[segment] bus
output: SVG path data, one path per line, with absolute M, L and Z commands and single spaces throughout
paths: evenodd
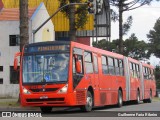
M 24 46 L 23 51 L 15 54 L 14 63 L 14 69 L 17 70 L 18 62 L 18 58 L 20 55 L 20 76 L 19 81 L 21 106 L 35 106 L 40 107 L 41 111 L 45 113 L 51 112 L 52 108 L 56 106 L 75 106 L 79 107 L 82 111 L 91 111 L 93 107 L 98 106 L 115 105 L 115 104 L 119 107 L 121 107 L 125 101 L 133 101 L 137 103 L 137 105 L 140 101 L 147 102 L 152 102 L 152 97 L 154 97 L 156 93 L 156 88 L 154 74 L 154 67 L 148 64 L 142 63 L 134 59 L 112 52 L 107 51 L 71 41 L 69 42 L 56 41 L 52 42 L 44 42 L 28 44 Z

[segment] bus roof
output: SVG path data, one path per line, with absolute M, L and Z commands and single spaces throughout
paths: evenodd
M 142 63 L 142 66 L 147 67 L 152 69 L 156 68 L 154 66 L 144 63 Z
M 137 60 L 130 57 L 128 57 L 128 60 L 134 63 L 139 64 L 140 64 L 140 61 Z

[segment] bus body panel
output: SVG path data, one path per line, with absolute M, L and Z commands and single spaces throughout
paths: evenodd
M 130 69 L 129 68 L 130 72 L 130 100 L 136 100 L 137 98 L 137 93 L 138 91 L 141 92 L 141 89 L 140 84 L 141 84 L 140 80 L 140 76 L 138 75 L 140 72 L 140 68 L 139 70 L 138 68 L 139 72 L 138 70 L 137 72 L 137 66 L 139 66 L 139 63 L 138 61 L 131 58 L 128 58 L 128 65 Z M 141 67 L 138 67 L 139 68 Z M 141 97 L 141 94 L 140 95 Z
M 148 99 L 150 96 L 150 90 L 152 92 L 152 96 L 153 98 L 156 94 L 156 88 L 155 79 L 153 75 L 153 71 L 154 67 L 144 63 L 142 63 L 143 69 L 142 67 L 143 71 L 143 75 L 146 74 L 145 71 L 145 69 L 149 70 L 147 71 L 148 75 L 149 75 L 147 79 L 144 77 L 144 99 Z M 151 72 L 148 72 L 149 71 Z

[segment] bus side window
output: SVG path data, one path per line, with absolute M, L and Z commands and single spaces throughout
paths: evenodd
M 95 55 L 94 57 L 94 69 L 95 73 L 98 73 L 98 59 Z
M 151 69 L 151 79 L 154 80 L 154 71 L 155 70 Z
M 134 77 L 134 71 L 133 64 L 134 63 L 130 62 L 130 71 L 131 77 Z
M 120 75 L 119 60 L 115 58 L 114 60 L 115 66 L 115 73 L 116 75 Z
M 144 67 L 144 78 L 147 79 L 148 79 L 148 72 L 147 67 Z
M 109 63 L 107 61 L 107 57 L 105 56 L 103 56 L 101 57 L 102 61 L 102 70 L 103 74 L 109 74 L 107 63 Z
M 111 75 L 115 75 L 114 60 L 114 58 L 110 57 L 108 57 L 108 62 L 109 72 Z
M 84 56 L 85 66 L 86 73 L 93 73 L 93 63 L 92 54 L 89 52 L 84 52 Z
M 152 80 L 150 79 L 152 79 L 151 74 L 151 70 L 152 69 L 148 68 L 148 79 Z
M 120 74 L 122 76 L 124 76 L 124 68 L 123 61 L 121 60 L 119 60 L 119 62 Z

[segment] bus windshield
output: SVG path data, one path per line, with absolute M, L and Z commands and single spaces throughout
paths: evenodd
M 68 78 L 68 71 L 69 57 L 69 53 L 61 53 L 57 54 L 46 54 L 28 55 L 24 56 L 23 61 L 23 83 L 49 83 L 66 82 Z

